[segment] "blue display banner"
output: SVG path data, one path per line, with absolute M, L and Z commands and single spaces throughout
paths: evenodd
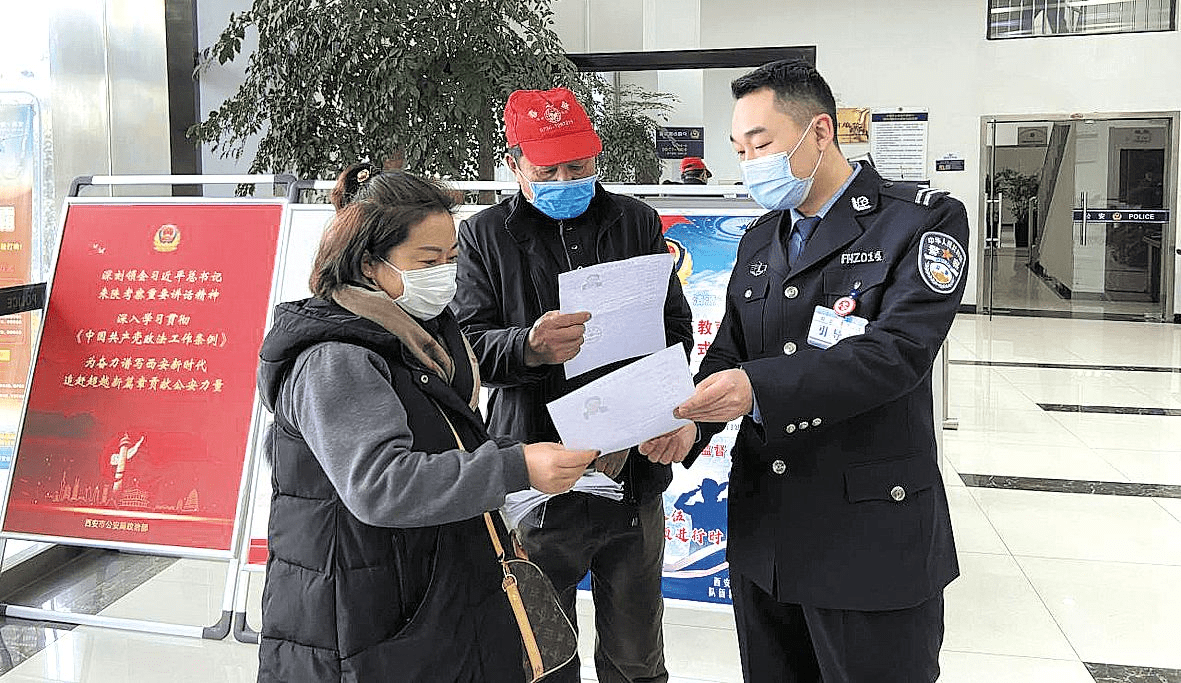
M 731 602 L 729 570 L 725 555 L 728 536 L 727 514 L 731 452 L 739 426 L 737 421 L 730 424 L 706 446 L 690 469 L 674 466 L 674 480 L 664 495 L 666 544 L 662 591 L 667 598 L 727 604 Z M 752 210 L 743 215 L 710 214 L 700 215 L 662 214 L 667 245 L 676 258 L 675 267 L 693 314 L 694 345 L 690 358 L 691 369 L 695 372 L 717 333 L 724 313 L 726 288 L 735 262 L 738 243 L 748 226 L 762 211 Z
M 727 517 L 731 452 L 740 423 L 736 421 L 730 424 L 705 447 L 691 468 L 673 465 L 673 482 L 664 494 L 666 544 L 662 582 L 665 598 L 710 603 L 731 604 L 730 580 L 726 555 L 728 532 Z M 693 313 L 694 346 L 690 356 L 690 369 L 695 373 L 716 334 L 724 313 L 726 288 L 735 262 L 738 243 L 750 223 L 763 212 L 756 209 L 744 212 L 685 214 L 661 211 L 667 245 L 675 258 L 675 269 Z M 589 575 L 579 585 L 579 589 L 590 590 Z

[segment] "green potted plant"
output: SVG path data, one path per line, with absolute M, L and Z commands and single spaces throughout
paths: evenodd
M 996 172 L 994 183 L 995 192 L 1002 194 L 1004 206 L 1009 207 L 1015 218 L 1014 228 L 1016 247 L 1030 247 L 1032 207 L 1037 197 L 1039 180 L 1036 175 L 1022 173 L 1012 168 L 1006 168 Z
M 511 91 L 567 86 L 596 103 L 589 102 L 608 146 L 606 161 L 612 178 L 629 179 L 650 175 L 646 157 L 637 151 L 653 145 L 649 132 L 657 123 L 632 103 L 639 95 L 605 99 L 601 77 L 580 73 L 567 57 L 552 26 L 551 0 L 464 0 L 428 4 L 398 0 L 355 0 L 345 3 L 325 3 L 320 0 L 256 0 L 248 11 L 230 15 L 229 24 L 205 54 L 197 73 L 240 57 L 248 32 L 257 32 L 258 48 L 249 55 L 246 76 L 238 91 L 189 131 L 191 137 L 208 144 L 224 157 L 240 158 L 250 138 L 261 137 L 248 171 L 252 173 L 292 172 L 303 178 L 332 178 L 347 164 L 364 159 L 389 168 L 405 168 L 459 180 L 491 179 L 504 151 L 502 110 Z
M 584 91 L 579 92 L 580 98 L 589 103 L 588 112 L 603 143 L 603 150 L 598 160 L 598 169 L 601 179 L 606 182 L 649 184 L 658 184 L 662 170 L 655 143 L 658 120 L 667 122 L 667 114 L 673 110 L 672 104 L 677 98 L 671 94 L 651 92 L 630 84 L 609 83 L 598 74 L 582 74 Z

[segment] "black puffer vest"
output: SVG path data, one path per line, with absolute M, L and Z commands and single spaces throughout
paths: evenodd
M 520 638 L 500 585 L 502 576 L 481 517 L 442 526 L 407 529 L 380 528 L 364 524 L 348 511 L 298 430 L 275 409 L 280 389 L 300 353 L 319 343 L 338 340 L 373 350 L 388 363 L 394 390 L 407 410 L 415 451 L 441 452 L 455 448 L 455 436 L 435 405 L 442 408 L 469 449 L 489 440 L 479 418 L 467 405 L 473 381 L 458 327 L 448 312 L 437 318 L 443 343 L 456 361 L 456 387 L 419 366 L 393 335 L 374 323 L 318 298 L 280 306 L 260 353 L 258 381 L 265 403 L 277 415 L 266 439 L 273 489 L 270 511 L 269 554 L 264 592 L 259 681 L 291 683 L 394 681 L 442 683 L 515 682 L 523 680 Z M 376 399 L 357 395 L 358 402 Z

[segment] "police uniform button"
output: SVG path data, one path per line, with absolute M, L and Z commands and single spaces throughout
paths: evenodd
M 804 430 L 808 428 L 810 426 L 808 421 L 803 421 L 799 423 L 798 427 L 800 430 Z
M 574 244 L 570 246 L 570 248 L 572 251 L 576 251 L 579 249 L 579 245 L 578 244 Z
M 785 462 L 782 460 L 775 460 L 772 464 L 772 471 L 777 475 L 783 475 L 786 471 L 787 468 Z
M 904 500 L 906 496 L 906 492 L 904 488 L 900 486 L 894 486 L 890 491 L 890 495 L 893 500 L 897 502 L 900 502 Z
M 887 188 L 892 187 L 894 183 L 891 181 L 887 181 L 882 183 L 882 186 Z
M 797 297 L 799 293 L 798 287 L 793 286 L 789 286 L 784 290 L 785 297 L 789 299 L 793 299 Z
M 420 377 L 420 382 L 424 384 L 426 384 L 429 382 L 429 378 L 427 374 L 422 374 Z
M 863 284 L 862 281 L 858 280 L 859 281 L 855 281 L 853 285 L 853 289 L 857 290 L 861 288 L 862 284 Z
M 793 341 L 789 341 L 783 345 L 783 353 L 786 355 L 793 355 L 797 350 L 797 346 Z
M 821 425 L 822 423 L 822 419 L 817 417 L 813 419 L 811 423 L 813 427 L 817 427 Z
M 788 424 L 785 428 L 785 432 L 788 434 L 793 434 L 796 430 L 796 425 L 794 424 Z
M 747 288 L 744 293 L 744 297 L 749 299 L 752 295 L 753 293 L 752 289 Z

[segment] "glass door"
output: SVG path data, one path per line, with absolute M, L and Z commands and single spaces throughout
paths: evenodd
M 1073 122 L 1075 206 L 1070 219 L 1077 229 L 1072 245 L 1074 260 L 1070 291 L 1075 310 L 1100 310 L 1105 313 L 1147 319 L 1163 319 L 1161 282 L 1163 230 L 1171 223 L 1171 212 L 1165 207 L 1165 184 L 1171 128 L 1170 119 L 1120 119 L 1088 119 Z
M 1171 160 L 1173 120 L 1169 118 L 1123 117 L 1028 121 L 992 121 L 986 132 L 986 192 L 982 268 L 982 310 L 991 313 L 1036 314 L 1135 320 L 1171 320 L 1164 273 L 1172 273 L 1173 253 L 1165 245 L 1171 241 L 1173 214 L 1168 188 L 1175 182 L 1175 161 Z

